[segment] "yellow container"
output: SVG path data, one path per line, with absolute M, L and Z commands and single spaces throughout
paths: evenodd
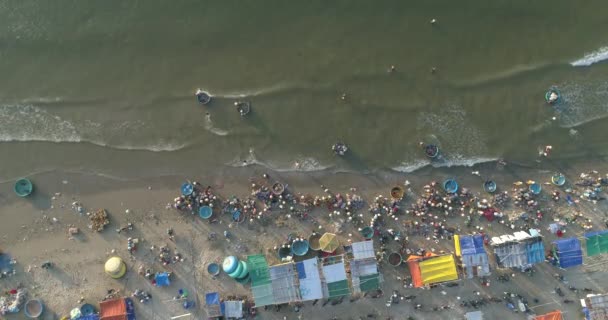
M 105 264 L 105 270 L 106 274 L 107 274 L 113 278 L 116 279 L 120 278 L 124 276 L 126 272 L 126 265 L 124 261 L 119 257 L 110 257 Z

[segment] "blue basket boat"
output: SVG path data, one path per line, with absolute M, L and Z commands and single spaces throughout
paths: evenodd
M 96 311 L 95 307 L 91 304 L 85 303 L 87 304 L 83 304 L 80 308 L 81 313 L 83 316 L 87 316 L 92 315 L 96 313 Z
M 216 263 L 210 263 L 207 267 L 207 269 L 208 273 L 214 276 L 217 276 L 220 272 L 220 266 Z
M 201 206 L 199 209 L 199 217 L 203 219 L 208 219 L 212 216 L 213 212 L 211 207 L 207 206 Z
M 291 250 L 294 255 L 299 256 L 304 256 L 309 250 L 309 244 L 307 240 L 298 240 L 300 241 L 295 241 L 292 243 Z
M 447 179 L 449 180 L 445 180 L 443 184 L 444 190 L 449 193 L 456 193 L 458 190 L 459 186 L 457 182 L 453 179 Z
M 542 190 L 542 186 L 538 183 L 532 183 L 529 187 L 529 191 L 534 194 L 536 195 L 540 194 Z
M 181 185 L 181 192 L 183 196 L 189 196 L 193 193 L 194 189 L 194 187 L 191 183 L 187 182 Z
M 483 185 L 484 190 L 489 193 L 494 193 L 497 189 L 497 185 L 495 181 L 489 180 L 487 181 L 485 181 Z

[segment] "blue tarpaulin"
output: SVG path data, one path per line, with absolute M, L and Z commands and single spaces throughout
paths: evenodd
M 576 238 L 569 238 L 567 239 L 557 240 L 552 243 L 555 245 L 555 251 L 561 268 L 566 268 L 575 266 L 582 265 L 583 261 L 582 250 L 580 241 Z
M 478 235 L 468 236 L 460 236 L 461 255 L 472 255 L 481 253 L 485 253 L 483 245 L 483 236 L 479 234 Z
M 220 296 L 218 292 L 212 292 L 210 293 L 206 293 L 205 298 L 206 307 L 207 313 L 209 317 L 219 317 L 223 315 L 224 313 L 224 307 L 223 302 L 221 305 L 220 302 Z
M 298 275 L 298 279 L 304 279 L 306 278 L 306 274 L 305 267 L 303 262 L 300 262 L 296 263 L 296 268 Z
M 213 292 L 211 293 L 207 293 L 205 297 L 206 304 L 209 305 L 219 305 L 220 303 L 220 297 L 218 292 Z
M 169 274 L 165 272 L 161 273 L 157 273 L 155 276 L 155 278 L 156 286 L 161 287 L 168 286 L 170 285 Z
M 527 243 L 526 247 L 527 259 L 528 264 L 534 264 L 542 262 L 546 261 L 545 260 L 545 258 L 544 245 L 541 238 L 538 238 L 538 240 L 533 242 Z
M 478 235 L 459 236 L 459 240 L 462 264 L 463 264 L 467 278 L 471 278 L 476 274 L 479 276 L 484 276 L 488 275 L 490 271 L 489 266 L 488 257 L 484 247 L 483 235 L 477 234 Z

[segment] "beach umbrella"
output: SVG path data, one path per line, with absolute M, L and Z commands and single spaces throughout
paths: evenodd
M 319 240 L 320 246 L 322 251 L 325 252 L 331 253 L 335 251 L 340 245 L 336 235 L 332 233 L 325 233 Z

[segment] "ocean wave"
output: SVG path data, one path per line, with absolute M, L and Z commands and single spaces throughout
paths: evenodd
M 554 108 L 559 114 L 559 126 L 566 128 L 574 128 L 608 117 L 608 103 L 606 103 L 608 96 L 608 81 L 585 81 L 587 82 L 565 83 L 559 86 L 564 101 Z
M 391 168 L 394 171 L 406 173 L 411 173 L 426 167 L 431 166 L 435 168 L 465 167 L 471 167 L 479 164 L 491 162 L 498 161 L 498 158 L 486 158 L 483 157 L 479 158 L 460 158 L 451 160 L 439 161 L 419 160 L 408 163 L 404 162 L 398 166 Z
M 126 143 L 116 144 L 111 144 L 98 137 L 103 133 L 104 125 L 87 120 L 80 126 L 38 107 L 31 105 L 5 105 L 0 107 L 0 142 L 39 142 L 62 143 L 89 143 L 98 146 L 122 150 L 133 150 L 159 152 L 177 151 L 189 146 L 185 143 L 178 143 L 162 141 L 144 144 L 130 144 Z M 121 123 L 117 126 L 124 130 L 130 130 L 129 124 Z M 142 125 L 134 122 L 135 126 Z
M 547 63 L 542 64 L 522 65 L 517 65 L 505 70 L 495 72 L 490 74 L 482 75 L 471 79 L 459 81 L 453 84 L 457 86 L 470 87 L 478 86 L 483 84 L 487 84 L 512 78 L 520 76 L 531 72 L 535 72 L 551 66 L 551 64 Z
M 279 165 L 270 161 L 262 161 L 258 159 L 253 148 L 250 148 L 247 156 L 243 158 L 238 158 L 226 164 L 231 167 L 237 167 L 260 166 L 278 172 L 308 172 L 323 171 L 332 168 L 331 166 L 322 165 L 317 159 L 310 157 L 299 157 L 290 165 Z
M 576 67 L 580 67 L 589 66 L 591 65 L 608 59 L 608 46 L 599 49 L 593 52 L 585 54 L 582 58 L 574 61 L 570 63 L 572 66 Z

